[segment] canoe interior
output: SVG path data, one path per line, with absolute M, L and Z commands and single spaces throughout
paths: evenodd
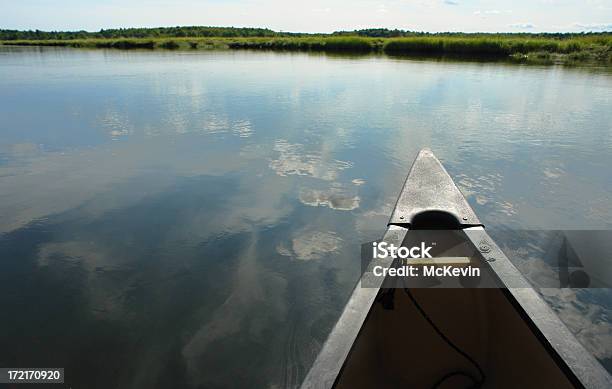
M 411 293 L 430 318 L 447 337 L 479 363 L 486 376 L 483 388 L 570 388 L 575 387 L 547 350 L 507 298 L 503 289 L 411 289 Z M 335 388 L 430 388 L 446 374 L 455 371 L 466 371 L 475 377 L 479 377 L 478 371 L 471 363 L 445 343 L 416 308 L 404 290 L 395 288 L 393 298 L 393 309 L 385 309 L 379 302 L 374 305 L 336 381 Z M 456 376 L 445 381 L 439 388 L 469 388 L 472 383 L 467 377 Z

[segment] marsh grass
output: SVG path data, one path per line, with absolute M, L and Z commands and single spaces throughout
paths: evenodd
M 382 52 L 391 55 L 463 56 L 468 57 L 524 59 L 554 62 L 562 62 L 566 60 L 576 62 L 600 61 L 612 64 L 612 34 L 575 36 L 568 38 L 543 38 L 512 34 L 471 34 L 449 35 L 441 34 L 398 38 L 377 38 L 348 35 L 344 36 L 324 35 L 316 35 L 293 37 L 209 37 L 143 38 L 44 40 L 16 40 L 0 42 L 5 45 L 61 46 L 91 48 L 136 49 L 238 49 L 337 52 L 354 53 Z
M 373 50 L 377 47 L 373 43 L 374 39 L 350 36 L 348 37 L 316 37 L 294 38 L 248 38 L 238 39 L 228 42 L 228 47 L 234 49 L 255 49 L 305 51 L 337 51 L 360 52 L 368 52 Z
M 385 52 L 392 54 L 405 54 L 414 52 L 446 54 L 506 56 L 519 53 L 524 54 L 531 52 L 570 53 L 584 49 L 584 43 L 576 39 L 565 41 L 550 39 L 498 38 L 410 38 L 404 38 L 390 39 L 386 41 L 383 48 Z
M 119 39 L 82 39 L 60 40 L 25 40 L 1 41 L 0 44 L 6 45 L 29 46 L 53 46 L 83 48 L 108 48 L 128 50 L 131 49 L 177 49 L 188 48 L 195 49 L 200 47 L 205 48 L 227 48 L 227 38 L 204 38 L 200 39 L 186 38 L 121 38 Z
M 159 47 L 172 50 L 180 48 L 181 46 L 179 43 L 173 40 L 166 40 L 168 41 L 161 42 L 159 45 Z M 186 42 L 189 43 L 191 42 Z
M 333 51 L 342 51 L 365 52 L 371 51 L 376 48 L 375 44 L 375 40 L 367 38 L 357 37 L 338 37 L 336 38 L 327 38 L 324 40 L 325 44 L 324 43 L 323 49 Z
M 119 40 L 104 42 L 97 42 L 96 47 L 106 48 L 127 49 L 155 49 L 155 42 L 151 40 L 124 39 Z

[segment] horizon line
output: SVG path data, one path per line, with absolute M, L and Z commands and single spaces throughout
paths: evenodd
M 308 35 L 326 35 L 344 32 L 355 32 L 369 30 L 380 30 L 397 31 L 415 33 L 438 34 L 454 33 L 461 34 L 605 34 L 612 33 L 612 30 L 606 30 L 596 31 L 592 30 L 572 31 L 552 31 L 548 30 L 520 31 L 515 31 L 501 30 L 493 32 L 479 31 L 470 32 L 457 30 L 434 31 L 428 30 L 413 30 L 400 28 L 376 27 L 356 28 L 352 30 L 335 30 L 331 32 L 309 32 L 281 30 L 277 30 L 267 27 L 239 26 L 215 25 L 160 25 L 152 27 L 148 26 L 113 27 L 101 28 L 99 30 L 73 29 L 49 29 L 27 28 L 25 29 L 0 27 L 0 30 L 11 31 L 23 31 L 62 32 L 71 33 L 78 32 L 95 33 L 108 30 L 133 29 L 179 28 L 201 27 L 206 28 L 223 28 L 246 29 L 257 29 L 268 30 L 277 33 L 297 34 Z

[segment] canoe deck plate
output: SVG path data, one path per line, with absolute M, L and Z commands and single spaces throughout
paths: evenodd
M 429 149 L 423 149 L 418 154 L 413 164 L 394 209 L 389 224 L 408 227 L 413 224 L 415 217 L 426 212 L 436 211 L 445 213 L 453 216 L 462 228 L 478 226 L 482 224 L 440 162 Z

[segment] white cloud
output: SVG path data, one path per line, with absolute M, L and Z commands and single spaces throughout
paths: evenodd
M 388 10 L 385 5 L 381 5 L 377 8 L 376 12 L 380 14 L 383 14 L 388 13 Z
M 499 15 L 503 13 L 508 13 L 512 11 L 503 11 L 494 9 L 492 10 L 478 10 L 474 11 L 474 15 L 479 16 L 484 18 L 485 17 L 492 15 Z
M 577 22 L 572 24 L 572 26 L 580 30 L 589 31 L 612 31 L 612 23 L 581 23 Z
M 531 23 L 512 23 L 514 24 L 509 24 L 508 27 L 515 29 L 532 29 L 536 26 Z

